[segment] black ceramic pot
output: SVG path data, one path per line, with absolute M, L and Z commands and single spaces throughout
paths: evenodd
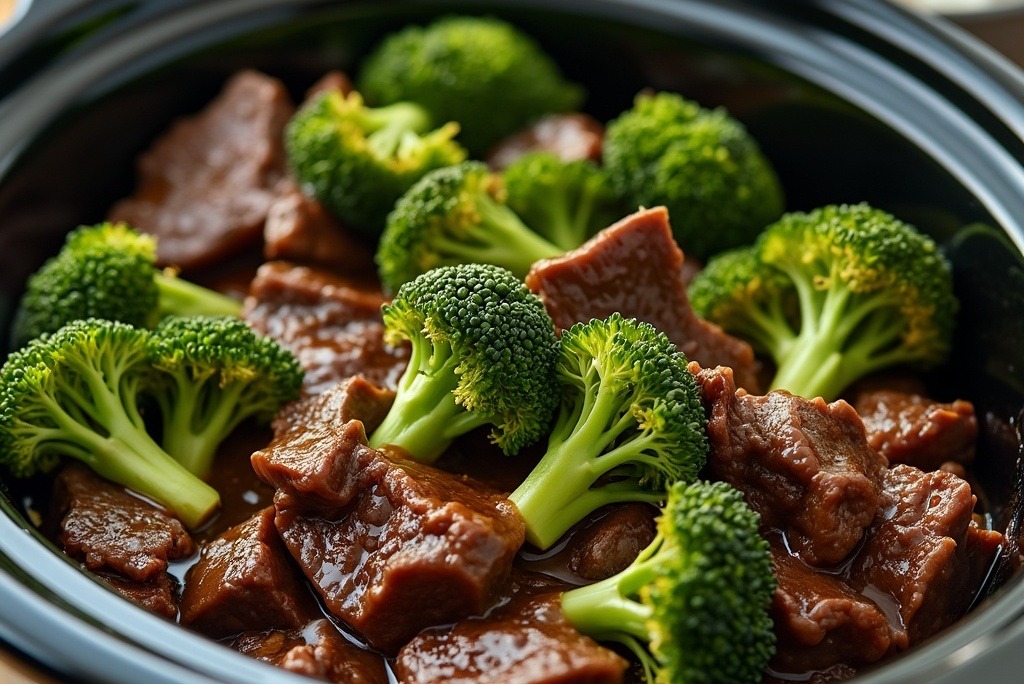
M 417 2 L 280 0 L 72 1 L 37 3 L 0 40 L 0 325 L 5 325 L 26 276 L 54 251 L 69 227 L 100 220 L 111 203 L 133 187 L 133 159 L 173 118 L 199 109 L 236 68 L 255 67 L 282 78 L 298 94 L 328 67 L 351 68 L 378 37 L 404 23 L 454 11 L 492 13 L 514 21 L 537 37 L 572 77 L 589 87 L 588 110 L 606 119 L 626 108 L 639 87 L 677 90 L 708 105 L 724 105 L 747 124 L 781 174 L 791 209 L 807 209 L 824 203 L 869 201 L 925 228 L 945 245 L 953 262 L 963 308 L 954 364 L 928 378 L 937 391 L 975 400 L 989 433 L 976 469 L 991 520 L 1016 537 L 1017 414 L 1024 402 L 1024 118 L 1024 85 L 1017 73 L 960 33 L 877 1 L 845 0 L 795 2 L 720 0 L 526 0 L 499 2 Z M 250 682 L 305 681 L 258 663 L 146 613 L 117 597 L 56 552 L 23 516 L 24 490 L 0 485 L 0 637 L 68 677 L 117 682 L 207 681 Z M 859 682 L 1017 682 L 1024 664 L 1024 580 L 1010 563 L 997 568 L 989 595 L 959 624 L 903 656 L 860 676 Z

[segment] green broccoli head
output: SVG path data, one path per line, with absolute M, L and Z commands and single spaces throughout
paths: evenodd
M 303 379 L 303 372 L 296 358 L 274 340 L 257 334 L 241 319 L 230 317 L 198 316 L 194 317 L 169 317 L 162 320 L 151 336 L 152 364 L 157 372 L 145 391 L 159 406 L 163 419 L 162 447 L 173 457 L 198 476 L 207 476 L 219 444 L 243 421 L 250 418 L 267 423 L 284 404 L 297 398 Z
M 764 226 L 778 217 L 783 211 L 783 195 L 776 174 L 754 140 L 741 124 L 721 109 L 708 110 L 673 93 L 642 94 L 637 96 L 633 108 L 608 124 L 603 151 L 604 162 L 615 191 L 635 204 L 647 206 L 663 205 L 668 208 L 677 240 L 687 254 L 705 261 L 716 253 L 753 242 Z
M 340 219 L 374 239 L 380 235 L 386 217 L 397 199 L 417 180 L 430 170 L 465 160 L 466 152 L 453 138 L 459 129 L 457 123 L 448 123 L 432 131 L 431 115 L 419 105 L 408 102 L 397 102 L 385 107 L 371 108 L 365 106 L 359 93 L 353 92 L 346 97 L 336 90 L 319 95 L 299 110 L 286 127 L 285 144 L 290 164 L 301 183 Z
M 504 170 L 503 175 L 508 197 L 508 206 L 539 234 L 565 251 L 577 248 L 600 230 L 612 224 L 626 213 L 623 203 L 613 191 L 604 170 L 589 160 L 564 161 L 553 153 L 540 151 L 523 155 Z
M 694 311 L 702 318 L 713 321 L 728 331 L 748 341 L 760 352 L 769 354 L 774 360 L 784 358 L 795 341 L 799 322 L 796 298 L 792 285 L 782 273 L 764 264 L 756 247 L 746 246 L 723 252 L 713 257 L 694 278 L 687 291 Z
M 156 240 L 150 236 L 140 234 L 121 223 L 107 223 L 91 227 L 80 227 L 68 235 L 64 246 L 58 255 L 49 260 L 29 278 L 15 318 L 13 333 L 15 346 L 20 347 L 44 333 L 52 333 L 71 321 L 93 317 L 120 321 L 139 327 L 147 325 L 156 309 L 159 295 L 154 276 L 153 264 L 156 258 Z
M 643 664 L 649 683 L 668 684 L 702 682 L 736 684 L 760 682 L 776 645 L 769 610 L 776 584 L 767 542 L 759 534 L 759 516 L 745 504 L 741 493 L 724 483 L 697 482 L 676 484 L 669 490 L 668 501 L 659 519 L 657 537 L 627 569 L 603 581 L 564 593 L 562 600 L 563 613 L 576 628 L 598 640 L 617 641 L 631 649 Z
M 562 404 L 545 453 L 536 467 L 510 496 L 526 522 L 527 540 L 545 550 L 583 517 L 605 504 L 626 501 L 663 501 L 669 486 L 679 480 L 692 481 L 706 462 L 708 447 L 705 413 L 694 377 L 687 371 L 687 359 L 665 335 L 647 324 L 615 314 L 609 318 L 576 325 L 563 333 L 557 371 L 562 390 Z
M 121 323 L 96 318 L 71 322 L 54 333 L 35 338 L 22 350 L 12 353 L 0 371 L 0 460 L 16 476 L 25 476 L 52 468 L 60 456 L 80 460 L 100 475 L 154 499 L 175 512 L 191 528 L 199 526 L 219 507 L 219 494 L 179 464 L 150 438 L 138 409 L 139 394 L 152 378 L 149 332 Z
M 413 349 L 408 367 L 399 383 L 395 402 L 384 421 L 369 438 L 372 446 L 392 445 L 402 448 L 420 462 L 433 462 L 455 438 L 479 426 L 492 425 L 491 439 L 510 455 L 544 435 L 559 398 L 554 372 L 558 346 L 553 324 L 542 303 L 514 275 L 498 267 L 476 264 L 437 268 L 404 285 L 391 303 L 382 307 L 388 342 L 410 341 Z
M 240 302 L 156 269 L 156 240 L 152 236 L 141 234 L 126 224 L 108 222 L 90 226 L 82 226 L 68 234 L 65 244 L 57 255 L 49 260 L 29 279 L 16 316 L 13 333 L 14 343 L 20 347 L 44 333 L 54 332 L 69 322 L 92 317 L 118 321 L 139 327 L 153 326 L 163 315 L 200 313 L 238 315 L 241 310 Z
M 411 100 L 425 107 L 437 121 L 458 121 L 462 130 L 460 138 L 474 156 L 481 157 L 492 144 L 546 113 L 570 111 L 579 106 L 584 94 L 579 87 L 564 80 L 555 64 L 533 40 L 511 25 L 494 18 L 455 16 L 438 20 L 426 27 L 410 26 L 386 38 L 364 63 L 358 80 L 359 88 L 371 102 L 382 104 Z
M 862 204 L 823 207 L 809 213 L 789 213 L 767 228 L 747 254 L 713 259 L 691 285 L 690 292 L 696 311 L 731 332 L 749 340 L 769 354 L 778 366 L 771 385 L 802 396 L 835 399 L 852 382 L 870 373 L 893 365 L 908 364 L 924 368 L 940 364 L 949 352 L 958 304 L 953 291 L 951 268 L 933 241 L 886 212 Z
M 380 276 L 390 293 L 417 276 L 439 266 L 475 263 L 498 265 L 523 278 L 536 260 L 561 254 L 562 250 L 533 232 L 505 203 L 505 190 L 499 177 L 490 173 L 482 162 L 470 161 L 429 172 L 399 199 L 390 215 L 376 255 Z

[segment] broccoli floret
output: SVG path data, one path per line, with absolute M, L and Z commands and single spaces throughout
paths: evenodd
M 723 252 L 713 257 L 691 282 L 688 293 L 692 307 L 703 318 L 713 321 L 730 332 L 748 341 L 758 351 L 780 359 L 786 356 L 795 342 L 796 336 L 793 323 L 797 318 L 797 304 L 792 286 L 783 274 L 761 262 L 758 249 L 754 246 L 746 246 Z
M 556 65 L 531 38 L 509 24 L 494 18 L 454 16 L 438 20 L 426 27 L 410 26 L 386 38 L 364 63 L 357 83 L 369 102 L 383 104 L 410 100 L 422 105 L 439 121 L 458 121 L 462 128 L 460 139 L 475 157 L 481 157 L 493 143 L 547 113 L 571 111 L 583 100 L 583 89 L 564 80 Z
M 413 347 L 408 367 L 400 380 L 394 404 L 380 426 L 369 436 L 371 446 L 393 445 L 401 448 L 421 462 L 433 462 L 455 438 L 477 427 L 492 424 L 491 439 L 510 455 L 544 435 L 559 400 L 554 370 L 558 347 L 552 322 L 541 302 L 512 274 L 495 266 L 472 264 L 435 269 L 402 286 L 394 300 L 383 307 L 386 340 L 394 344 L 408 339 Z
M 290 164 L 301 183 L 338 218 L 375 240 L 382 230 L 385 219 L 398 197 L 429 170 L 457 163 L 465 159 L 466 152 L 453 138 L 459 130 L 458 124 L 450 122 L 432 131 L 432 118 L 421 106 L 408 102 L 397 102 L 381 108 L 366 107 L 359 92 L 352 92 L 346 97 L 336 90 L 320 95 L 299 110 L 286 127 L 285 144 Z
M 18 348 L 44 333 L 52 333 L 71 321 L 93 317 L 123 322 L 138 327 L 152 327 L 164 315 L 240 315 L 242 306 L 237 300 L 179 278 L 171 270 L 162 271 L 154 267 L 156 259 L 156 241 L 154 237 L 137 232 L 126 224 L 109 222 L 90 226 L 82 226 L 69 233 L 60 252 L 48 261 L 29 279 L 14 322 L 13 341 Z
M 470 161 L 433 171 L 425 176 L 399 199 L 390 215 L 376 255 L 380 276 L 386 288 L 393 292 L 404 283 L 435 267 L 471 263 L 481 263 L 501 266 L 521 278 L 526 275 L 534 261 L 560 255 L 563 251 L 534 232 L 505 204 L 505 190 L 500 178 L 490 173 L 483 163 Z
M 258 335 L 239 318 L 200 316 L 196 317 L 169 317 L 162 320 L 152 335 L 153 365 L 158 372 L 146 392 L 159 406 L 163 419 L 162 447 L 173 457 L 198 476 L 206 477 L 219 444 L 247 417 L 268 422 L 283 404 L 297 398 L 303 377 L 303 372 L 296 358 L 272 339 Z
M 708 110 L 673 93 L 642 94 L 636 97 L 634 107 L 608 124 L 603 150 L 603 160 L 614 190 L 637 206 L 665 205 L 669 211 L 677 241 L 687 254 L 704 261 L 718 252 L 752 243 L 764 226 L 779 217 L 783 210 L 783 198 L 780 184 L 773 169 L 745 128 L 722 109 Z
M 627 213 L 622 203 L 612 190 L 605 170 L 588 160 L 564 161 L 551 152 L 534 152 L 524 155 L 507 167 L 503 174 L 510 208 L 538 233 L 555 245 L 566 251 L 577 248 L 596 233 Z
M 610 578 L 562 594 L 562 610 L 567 619 L 581 632 L 601 641 L 617 641 L 637 654 L 650 684 L 759 683 L 776 646 L 769 610 L 776 584 L 767 542 L 758 534 L 759 516 L 746 505 L 740 493 L 725 483 L 675 483 L 658 523 L 657 537 L 628 568 Z
M 666 336 L 648 324 L 614 314 L 607 319 L 578 324 L 563 333 L 556 372 L 562 388 L 562 407 L 553 427 L 545 454 L 523 483 L 510 496 L 525 520 L 527 540 L 540 549 L 547 549 L 575 523 L 604 504 L 628 501 L 662 502 L 670 485 L 677 480 L 693 481 L 706 461 L 708 446 L 705 415 L 694 377 L 687 371 L 687 359 Z
M 0 372 L 0 460 L 18 478 L 53 468 L 61 456 L 78 459 L 102 476 L 130 488 L 170 508 L 191 529 L 199 526 L 220 506 L 218 493 L 172 458 L 150 437 L 138 408 L 140 394 L 152 374 L 148 332 L 122 323 L 97 319 L 76 320 L 54 333 L 34 339 L 27 347 L 10 355 Z
M 953 291 L 951 267 L 932 240 L 885 212 L 862 204 L 824 207 L 808 213 L 790 213 L 768 227 L 752 248 L 711 260 L 690 286 L 691 301 L 697 313 L 751 342 L 771 356 L 778 368 L 770 387 L 784 389 L 801 396 L 834 399 L 851 383 L 869 373 L 901 363 L 927 368 L 941 363 L 949 352 L 958 304 Z

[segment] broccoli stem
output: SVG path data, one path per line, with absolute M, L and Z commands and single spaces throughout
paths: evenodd
M 50 396 L 45 403 L 49 414 L 64 435 L 56 448 L 61 453 L 84 462 L 100 475 L 149 497 L 168 507 L 191 529 L 197 528 L 215 512 L 221 502 L 218 492 L 191 473 L 167 454 L 125 410 L 120 398 L 110 391 L 93 372 L 88 377 L 94 409 L 90 412 L 80 404 L 86 398 L 76 395 L 75 402 L 79 419 L 82 413 L 96 417 L 107 432 L 105 436 L 88 427 L 66 411 Z M 64 387 L 65 396 L 73 396 Z
M 879 293 L 868 296 L 865 301 L 857 302 L 849 287 L 836 277 L 832 278 L 828 288 L 818 289 L 804 277 L 790 271 L 801 301 L 802 320 L 800 333 L 794 341 L 787 355 L 780 357 L 771 389 L 785 389 L 799 396 L 812 397 L 836 397 L 857 378 L 903 359 L 902 346 L 897 344 L 900 338 L 901 322 L 892 317 L 879 314 L 879 309 L 895 307 L 892 298 Z
M 626 646 L 636 655 L 644 670 L 646 681 L 653 682 L 657 665 L 646 646 L 651 640 L 649 625 L 654 611 L 650 606 L 630 598 L 637 595 L 643 586 L 656 580 L 663 562 L 655 557 L 662 548 L 662 538 L 660 534 L 639 556 L 629 568 L 613 576 L 590 585 L 577 588 L 563 594 L 561 604 L 563 615 L 579 631 L 599 641 L 616 641 Z
M 554 244 L 564 251 L 576 249 L 586 241 L 589 236 L 589 230 L 601 182 L 594 177 L 585 181 L 574 208 L 563 193 L 554 193 L 548 206 L 550 211 L 551 221 L 546 237 Z
M 503 266 L 521 278 L 527 274 L 534 263 L 542 259 L 560 256 L 564 251 L 539 235 L 523 223 L 513 210 L 484 193 L 476 204 L 481 219 L 464 247 L 464 254 L 469 257 L 482 256 L 483 263 L 493 263 Z M 447 245 L 450 249 L 456 245 Z
M 384 420 L 369 438 L 370 447 L 379 448 L 386 445 L 399 447 L 420 463 L 433 463 L 457 436 L 489 423 L 489 417 L 459 406 L 453 393 L 457 386 L 459 377 L 455 370 L 460 362 L 448 345 L 434 344 L 429 352 L 418 348 L 425 344 L 414 339 L 412 358 L 400 382 L 395 401 Z
M 429 115 L 423 108 L 415 104 L 402 102 L 391 105 L 377 108 L 366 108 L 361 111 L 359 118 L 360 125 L 368 133 L 367 138 L 370 149 L 381 159 L 388 159 L 398 156 L 404 140 L 410 135 L 424 132 L 429 129 L 431 122 Z
M 189 471 L 200 477 L 204 477 L 208 474 L 219 445 L 247 414 L 246 407 L 239 401 L 246 384 L 239 382 L 230 383 L 223 389 L 210 387 L 210 381 L 204 382 L 190 378 L 184 373 L 177 373 L 175 379 L 177 392 L 170 396 L 174 404 L 162 413 L 172 418 L 163 427 L 162 443 L 164 450 Z
M 235 299 L 177 277 L 170 271 L 156 271 L 154 277 L 159 293 L 157 315 L 158 319 L 168 315 L 216 315 L 239 316 L 242 311 L 242 304 Z
M 624 634 L 645 642 L 649 639 L 646 624 L 652 613 L 650 607 L 623 596 L 619 586 L 623 579 L 621 574 L 567 592 L 563 595 L 561 606 L 564 615 L 578 630 L 598 640 L 613 640 L 620 641 Z
M 584 392 L 584 404 L 581 411 L 572 415 L 565 411 L 560 415 L 544 456 L 523 482 L 508 498 L 515 503 L 526 523 L 526 540 L 538 548 L 547 548 L 563 535 L 573 523 L 603 505 L 620 501 L 646 500 L 654 502 L 663 498 L 656 493 L 646 492 L 632 482 L 613 482 L 596 489 L 591 488 L 597 479 L 615 468 L 642 457 L 642 447 L 626 442 L 605 455 L 600 455 L 633 421 L 621 420 L 621 408 L 630 404 L 606 382 L 602 382 L 596 393 L 591 389 Z M 576 417 L 575 427 L 565 436 L 565 423 L 572 421 Z

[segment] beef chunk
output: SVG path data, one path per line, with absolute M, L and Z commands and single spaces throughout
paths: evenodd
M 736 390 L 729 368 L 702 370 L 691 362 L 691 372 L 695 372 L 709 416 L 708 432 L 710 441 L 709 470 L 716 479 L 725 480 L 743 492 L 749 505 L 761 515 L 764 527 L 784 530 L 791 545 L 806 562 L 816 565 L 838 563 L 857 547 L 882 504 L 881 488 L 886 465 L 884 458 L 868 446 L 861 420 L 851 406 L 842 400 L 827 404 L 821 399 L 808 400 L 779 390 L 760 397 Z
M 310 432 L 313 426 L 347 423 L 351 420 L 360 420 L 364 425 L 366 432 L 371 433 L 383 420 L 391 406 L 395 395 L 393 391 L 381 388 L 371 383 L 361 376 L 355 376 L 337 384 L 320 394 L 303 397 L 284 406 L 275 417 L 271 425 L 276 439 L 295 439 L 298 434 L 286 435 L 289 431 Z
M 286 493 L 308 512 L 332 518 L 342 515 L 352 501 L 366 485 L 362 471 L 380 460 L 376 452 L 364 444 L 365 430 L 372 431 L 383 419 L 389 409 L 394 396 L 392 392 L 377 388 L 360 377 L 355 377 L 321 394 L 294 402 L 282 410 L 274 421 L 275 438 L 267 447 L 252 454 L 251 463 L 254 470 L 263 481 Z M 338 429 L 351 421 L 362 423 L 363 429 Z
M 157 579 L 167 569 L 168 561 L 187 557 L 195 553 L 195 545 L 182 523 L 165 511 L 130 493 L 120 486 L 104 480 L 82 465 L 72 462 L 57 475 L 51 504 L 53 517 L 58 526 L 58 541 L 69 556 L 84 563 L 89 570 L 114 572 L 134 582 L 146 582 Z
M 604 131 L 603 126 L 595 119 L 587 114 L 577 113 L 551 115 L 544 117 L 528 128 L 512 135 L 499 142 L 487 157 L 488 166 L 496 170 L 502 170 L 527 153 L 540 151 L 553 153 L 565 161 L 571 161 L 587 159 L 600 163 L 603 145 Z
M 307 587 L 300 582 L 282 545 L 274 525 L 275 510 L 271 507 L 262 511 L 248 521 L 231 529 L 203 548 L 200 559 L 188 572 L 181 604 L 181 623 L 214 638 L 223 638 L 247 630 L 300 628 L 318 614 L 314 601 Z
M 294 630 L 244 633 L 232 641 L 231 647 L 246 655 L 296 673 L 339 684 L 386 684 L 388 678 L 383 659 L 347 641 L 328 620 L 322 618 L 312 622 L 300 631 Z
M 878 660 L 888 652 L 891 644 L 890 618 L 875 601 L 850 587 L 843 577 L 835 573 L 822 572 L 806 564 L 798 557 L 789 553 L 777 535 L 771 539 L 773 566 L 778 582 L 771 610 L 777 641 L 777 649 L 771 667 L 779 672 L 796 673 L 825 669 L 837 663 L 870 663 Z M 894 619 L 898 619 L 891 600 L 887 605 Z
M 625 569 L 636 559 L 640 552 L 652 542 L 656 534 L 655 518 L 659 509 L 645 504 L 628 504 L 612 508 L 605 514 L 574 533 L 570 541 L 569 569 L 580 578 L 595 581 L 607 578 Z
M 905 465 L 898 465 L 887 472 L 885 486 L 890 503 L 871 529 L 865 547 L 858 555 L 851 570 L 851 583 L 861 591 L 878 591 L 898 606 L 900 619 L 893 631 L 893 647 L 901 650 L 924 639 L 953 622 L 967 610 L 983 578 L 982 572 L 990 565 L 1001 534 L 978 529 L 971 518 L 976 500 L 968 483 L 948 472 L 927 472 Z
M 473 684 L 571 684 L 620 683 L 623 679 L 628 662 L 616 654 L 577 632 L 564 617 L 560 608 L 560 593 L 537 596 L 521 594 L 483 619 L 469 618 L 449 628 L 423 631 L 399 652 L 395 665 L 397 677 L 404 684 L 443 682 Z
M 269 207 L 264 230 L 264 256 L 270 260 L 282 259 L 305 263 L 322 265 L 344 275 L 370 281 L 375 277 L 372 249 L 342 226 L 318 201 L 307 196 L 294 186 L 289 186 Z
M 270 262 L 260 267 L 252 283 L 244 315 L 255 330 L 276 340 L 295 354 L 306 372 L 304 390 L 311 394 L 320 393 L 342 380 L 359 374 L 379 385 L 393 388 L 407 365 L 408 346 L 394 347 L 383 343 L 384 328 L 380 309 L 385 300 L 379 288 L 366 288 L 330 273 L 280 262 Z
M 926 470 L 937 470 L 950 461 L 968 465 L 973 459 L 978 427 L 973 404 L 959 399 L 951 403 L 942 403 L 929 399 L 922 390 L 874 383 L 860 385 L 850 401 L 864 421 L 869 444 L 887 458 L 890 464 L 905 463 Z
M 823 570 L 811 567 L 787 551 L 781 538 L 772 538 L 772 553 L 779 584 L 772 608 L 779 648 L 772 665 L 777 671 L 796 673 L 826 668 L 838 662 L 859 666 L 915 645 L 958 619 L 968 609 L 1003 539 L 1001 533 L 980 529 L 971 518 L 975 500 L 967 483 L 947 472 L 926 472 L 901 464 L 886 472 L 883 493 L 884 505 L 866 534 L 866 540 L 848 564 Z
M 213 262 L 259 240 L 279 183 L 286 175 L 286 162 L 282 138 L 284 126 L 295 110 L 281 82 L 253 71 L 244 71 L 233 77 L 215 100 L 197 115 L 178 122 L 138 160 L 139 182 L 134 196 L 117 203 L 110 212 L 110 219 L 123 221 L 158 237 L 158 262 L 189 269 Z
M 153 613 L 172 620 L 178 615 L 177 584 L 167 572 L 160 572 L 153 576 L 150 580 L 143 582 L 134 581 L 119 575 L 100 572 L 100 576 L 116 593 Z
M 484 612 L 508 577 L 514 555 L 525 539 L 525 529 L 516 509 L 508 500 L 473 481 L 398 457 L 394 460 L 367 446 L 361 421 L 315 426 L 319 439 L 279 440 L 253 457 L 254 467 L 278 487 L 276 525 L 287 546 L 332 613 L 363 634 L 372 647 L 392 653 L 422 628 Z
M 752 392 L 759 390 L 758 367 L 750 345 L 726 334 L 720 328 L 697 317 L 690 306 L 682 276 L 683 255 L 673 239 L 667 211 L 664 207 L 638 211 L 601 232 L 581 247 L 560 257 L 541 261 L 534 265 L 525 282 L 544 302 L 558 329 L 565 329 L 576 323 L 605 318 L 615 312 L 649 323 L 666 334 L 689 359 L 710 367 L 720 365 L 733 367 L 738 384 Z

